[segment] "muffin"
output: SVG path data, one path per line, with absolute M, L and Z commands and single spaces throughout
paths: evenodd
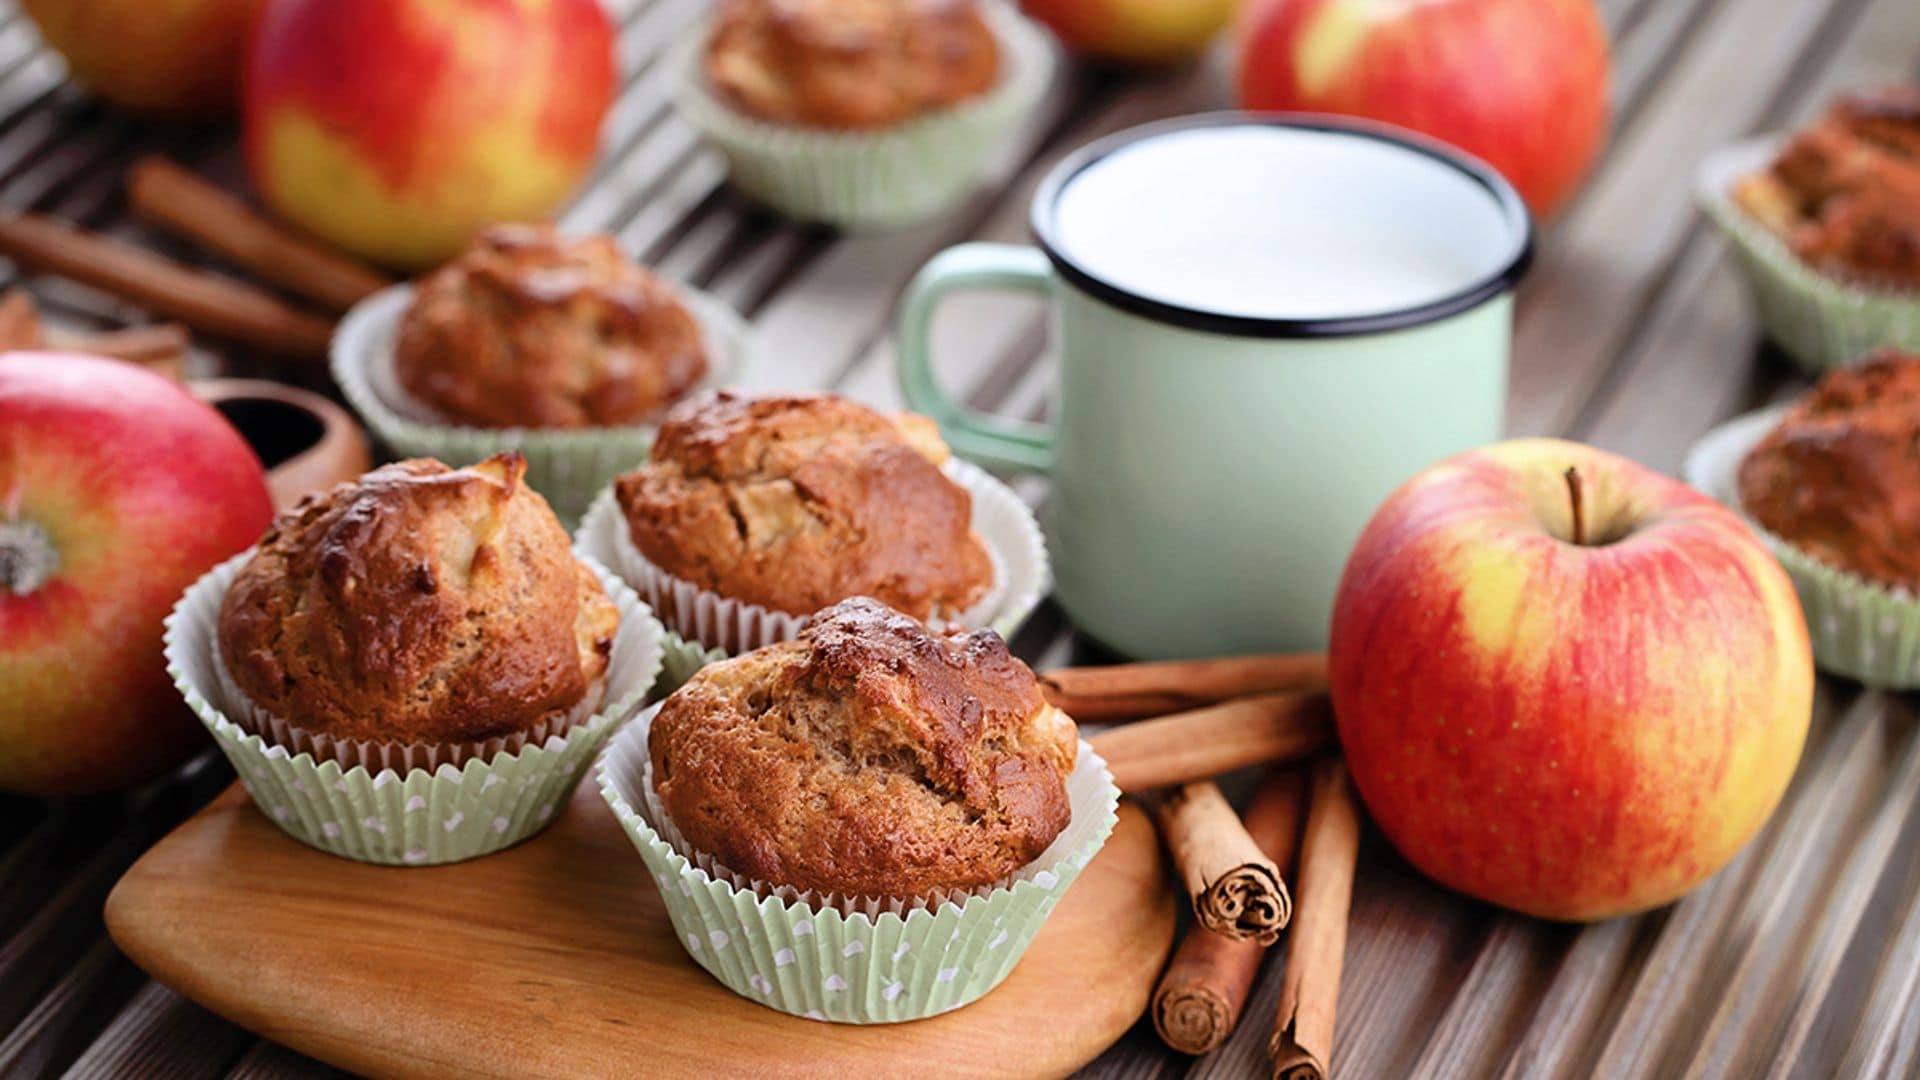
M 673 410 L 663 423 L 649 463 L 615 480 L 614 495 L 634 548 L 659 571 L 730 600 L 800 616 L 856 595 L 870 596 L 919 620 L 957 618 L 984 598 L 994 584 L 994 563 L 971 522 L 972 497 L 942 471 L 948 453 L 931 422 L 912 416 L 889 417 L 845 398 L 822 394 L 751 396 L 721 390 L 692 399 Z
M 1078 750 L 1075 724 L 1042 699 L 1034 673 L 991 631 L 941 633 L 867 598 L 854 598 L 816 614 L 798 639 L 707 666 L 662 705 L 650 728 L 649 749 L 656 796 L 686 843 L 741 877 L 818 895 L 924 898 L 969 891 L 1000 881 L 1043 853 L 1072 818 L 1066 784 Z
M 467 251 L 424 279 L 400 321 L 393 357 L 394 377 L 411 399 L 446 421 L 483 428 L 564 429 L 629 425 L 649 421 L 699 383 L 709 368 L 699 324 L 672 287 L 627 259 L 609 236 L 564 239 L 547 226 L 502 225 L 484 231 Z
M 1742 509 L 1766 530 L 1821 562 L 1889 588 L 1920 592 L 1920 357 L 1886 351 L 1856 367 L 1838 370 L 1823 377 L 1810 395 L 1792 406 L 1739 464 L 1738 491 Z
M 660 670 L 664 632 L 632 590 L 609 572 L 572 552 L 562 529 L 540 496 L 525 486 L 522 459 L 510 453 L 461 470 L 425 460 L 402 461 L 303 500 L 275 523 L 260 544 L 208 572 L 185 593 L 166 622 L 165 657 L 175 684 L 233 766 L 261 813 L 293 838 L 334 855 L 384 865 L 435 865 L 486 855 L 532 837 L 555 818 L 609 736 L 636 711 Z
M 880 130 L 981 95 L 995 84 L 1000 61 L 998 44 L 975 0 L 724 0 L 703 54 L 704 73 L 726 102 L 750 116 L 775 123 L 838 130 Z
M 404 460 L 303 500 L 273 526 L 226 591 L 218 619 L 218 650 L 234 686 L 259 714 L 278 718 L 306 736 L 332 744 L 385 743 L 469 746 L 512 735 L 557 732 L 599 705 L 620 616 L 598 578 L 571 550 L 570 539 L 541 497 L 523 484 L 524 460 L 508 453 L 460 470 L 429 460 Z
M 1829 276 L 1889 289 L 1920 290 L 1920 91 L 1901 87 L 1870 96 L 1849 96 L 1838 101 L 1814 124 L 1793 136 L 1765 170 L 1740 180 L 1733 192 L 1736 203 L 1773 233 L 1801 260 Z
M 1011 972 L 1063 895 L 1104 844 L 1116 824 L 1119 794 L 1104 763 L 1064 716 L 1043 701 L 1034 676 L 993 632 L 938 631 L 867 598 L 854 598 L 814 615 L 800 637 L 707 668 L 616 736 L 597 765 L 601 791 L 646 865 L 686 953 L 737 995 L 781 1012 L 820 1021 L 878 1023 L 923 1019 L 963 1006 L 992 990 Z
M 720 0 L 709 19 L 677 47 L 672 58 L 676 107 L 726 157 L 731 185 L 792 218 L 852 229 L 897 228 L 924 222 L 956 208 L 983 180 L 993 160 L 1045 93 L 1056 62 L 1052 39 L 1006 0 Z

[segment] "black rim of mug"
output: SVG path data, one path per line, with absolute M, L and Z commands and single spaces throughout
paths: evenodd
M 1164 120 L 1117 132 L 1074 151 L 1048 172 L 1034 198 L 1030 225 L 1041 249 L 1064 280 L 1110 305 L 1146 318 L 1180 327 L 1235 336 L 1283 338 L 1316 338 L 1361 335 L 1413 328 L 1460 314 L 1512 289 L 1532 263 L 1535 225 L 1524 202 L 1509 182 L 1488 165 L 1444 143 L 1395 126 L 1348 117 L 1307 113 L 1224 111 Z M 1078 175 L 1119 150 L 1142 141 L 1180 131 L 1219 126 L 1268 126 L 1362 137 L 1388 143 L 1446 164 L 1486 189 L 1518 239 L 1514 253 L 1500 269 L 1438 300 L 1382 313 L 1324 318 L 1269 318 L 1218 313 L 1152 299 L 1107 282 L 1076 263 L 1063 249 L 1057 238 L 1057 205 L 1064 190 Z

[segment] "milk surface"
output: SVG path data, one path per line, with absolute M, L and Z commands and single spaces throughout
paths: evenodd
M 1256 318 L 1325 319 L 1389 314 L 1441 300 L 1498 272 L 1514 257 L 1523 239 L 1486 187 L 1446 163 L 1389 142 L 1352 134 L 1250 124 L 1187 129 L 1145 139 L 1110 154 L 1069 181 L 1056 203 L 1057 246 L 1087 273 L 1127 292 L 1206 313 Z

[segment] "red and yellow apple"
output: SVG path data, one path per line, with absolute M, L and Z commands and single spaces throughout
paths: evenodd
M 1769 817 L 1796 767 L 1810 721 L 1814 669 L 1803 614 L 1786 574 L 1735 515 L 1702 494 L 1620 457 L 1571 442 L 1535 439 L 1507 442 L 1449 459 L 1412 479 L 1388 499 L 1363 532 L 1339 584 L 1331 632 L 1330 677 L 1340 739 L 1358 790 L 1384 833 L 1415 866 L 1446 886 L 1509 908 L 1554 919 L 1591 920 L 1647 909 L 1676 899 L 1727 864 Z
M 1176 62 L 1201 55 L 1231 20 L 1239 0 L 1022 0 L 1022 8 L 1028 15 L 1048 26 L 1069 49 L 1104 59 L 1126 63 L 1152 65 Z
M 37 795 L 73 795 L 109 790 L 156 776 L 204 744 L 206 735 L 169 683 L 162 654 L 163 620 L 184 589 L 215 563 L 257 541 L 274 515 L 261 464 L 249 446 L 220 414 L 165 378 L 125 362 L 66 354 L 15 352 L 0 354 L 0 790 Z
M 616 85 L 613 30 L 598 0 L 268 0 L 249 57 L 244 94 L 245 137 L 251 177 L 267 205 L 282 218 L 357 255 L 407 270 L 427 267 L 458 251 L 478 229 L 493 222 L 544 219 L 570 195 L 595 158 L 600 128 Z
M 22 6 L 49 46 L 64 57 L 74 79 L 114 103 L 142 111 L 184 117 L 220 114 L 233 109 L 242 55 L 260 0 L 22 0 Z
M 1360 116 L 1405 127 L 1451 143 L 1488 162 L 1511 181 L 1538 216 L 1547 217 L 1573 193 L 1603 146 L 1609 121 L 1609 53 L 1605 29 L 1591 0 L 1253 0 L 1240 22 L 1239 99 L 1248 109 L 1310 111 Z

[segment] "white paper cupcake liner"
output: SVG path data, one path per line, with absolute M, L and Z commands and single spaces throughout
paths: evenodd
M 623 514 L 610 486 L 595 499 L 575 539 L 580 550 L 611 568 L 638 591 L 684 643 L 733 655 L 796 637 L 810 615 L 796 615 L 728 598 L 671 574 L 652 563 L 634 545 Z M 996 578 L 986 597 L 951 622 L 969 628 L 991 628 L 1009 638 L 1035 609 L 1049 585 L 1047 551 L 1041 530 L 1031 511 L 1015 492 L 979 467 L 955 458 L 943 468 L 949 478 L 969 492 L 972 504 L 971 523 L 988 550 Z
M 413 286 L 399 283 L 366 298 L 345 316 L 335 333 L 331 348 L 331 370 L 345 397 L 381 442 L 403 457 L 432 457 L 454 467 L 472 464 L 508 450 L 520 450 L 528 462 L 527 482 L 544 496 L 569 529 L 575 525 L 596 493 L 617 475 L 644 461 L 657 432 L 657 424 L 577 429 L 491 429 L 442 422 L 403 390 L 393 368 L 394 350 L 400 323 L 414 296 Z M 720 300 L 677 282 L 674 286 L 702 329 L 710 366 L 699 388 L 719 387 L 742 381 L 751 362 L 752 336 L 744 321 Z
M 1045 852 L 1001 886 L 941 904 L 870 900 L 850 905 L 812 903 L 761 882 L 738 885 L 715 875 L 678 849 L 655 824 L 665 820 L 650 793 L 648 735 L 658 705 L 644 712 L 610 743 L 597 768 L 600 788 L 657 882 L 678 936 L 691 957 L 737 994 L 785 1013 L 850 1024 L 915 1020 L 963 1006 L 991 991 L 1011 971 L 1065 891 L 1104 844 L 1117 820 L 1118 793 L 1104 762 L 1083 740 L 1068 785 L 1073 820 Z
M 593 567 L 622 615 L 599 711 L 568 729 L 490 756 L 469 755 L 458 764 L 443 759 L 431 768 L 346 766 L 336 757 L 288 747 L 248 730 L 233 719 L 251 706 L 232 697 L 221 676 L 217 645 L 219 612 L 229 584 L 253 553 L 250 549 L 214 568 L 187 590 L 166 621 L 165 656 L 175 685 L 233 765 L 261 812 L 292 837 L 323 851 L 364 862 L 400 865 L 428 865 L 471 859 L 515 844 L 539 832 L 560 810 L 606 738 L 638 708 L 659 669 L 663 631 L 634 592 L 603 568 Z
M 1766 170 L 1784 142 L 1776 135 L 1746 141 L 1708 156 L 1699 171 L 1696 192 L 1698 202 L 1732 242 L 1767 334 L 1804 369 L 1814 374 L 1853 364 L 1883 346 L 1920 352 L 1920 292 L 1888 290 L 1835 277 L 1804 262 L 1769 229 L 1733 201 L 1733 191 L 1739 180 Z
M 771 123 L 741 113 L 719 98 L 706 79 L 702 57 L 713 27 L 705 22 L 687 34 L 670 55 L 677 107 L 728 159 L 730 179 L 740 190 L 791 217 L 854 229 L 894 228 L 919 223 L 951 210 L 979 185 L 994 153 L 1046 92 L 1057 64 L 1052 38 L 1008 4 L 991 0 L 982 6 L 1000 47 L 1001 75 L 996 85 L 979 97 L 880 132 L 838 132 Z
M 223 702 L 232 708 L 226 716 L 246 733 L 262 736 L 268 743 L 298 754 L 308 754 L 317 761 L 333 759 L 347 770 L 359 766 L 373 772 L 391 770 L 403 773 L 419 769 L 431 772 L 443 764 L 459 767 L 471 758 L 486 761 L 501 753 L 516 753 L 529 744 L 540 745 L 552 737 L 561 736 L 598 713 L 605 702 L 605 680 L 595 685 L 569 714 L 539 723 L 523 732 L 516 732 L 480 741 L 458 743 L 396 742 L 339 739 L 324 733 L 316 733 L 282 717 L 276 716 L 252 702 L 233 679 L 216 637 L 214 671 Z
M 1713 430 L 1691 449 L 1683 469 L 1688 482 L 1740 514 L 1784 567 L 1794 584 L 1802 605 L 1817 665 L 1824 670 L 1853 679 L 1872 687 L 1897 690 L 1920 688 L 1920 600 L 1904 590 L 1893 589 L 1819 560 L 1755 523 L 1740 504 L 1737 478 L 1740 464 L 1757 443 L 1776 426 L 1791 405 L 1780 405 L 1743 416 Z

